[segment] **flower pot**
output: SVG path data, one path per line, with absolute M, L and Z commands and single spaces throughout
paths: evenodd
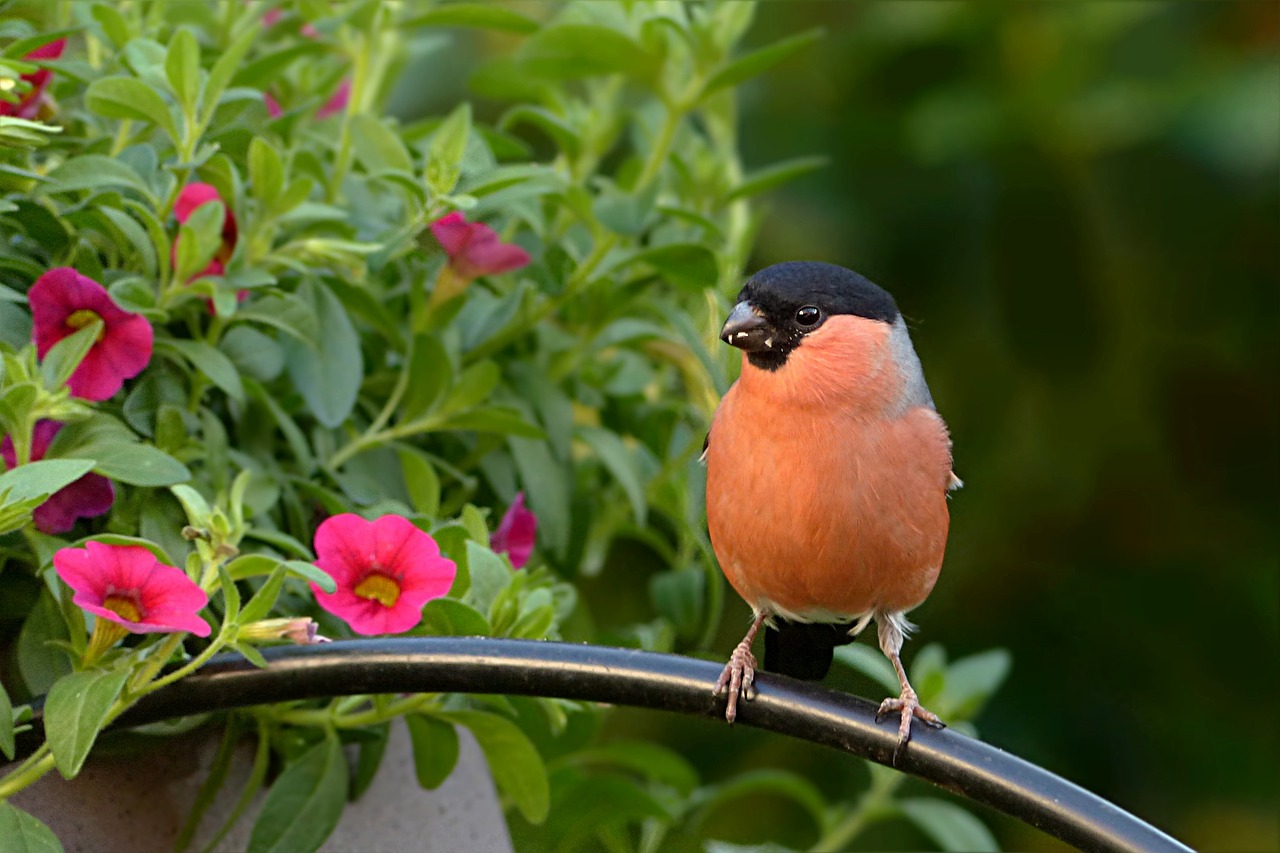
M 134 756 L 92 758 L 76 779 L 67 781 L 53 772 L 12 798 L 13 803 L 49 825 L 69 853 L 115 851 L 134 853 L 170 853 L 218 749 L 218 731 L 206 728 L 167 740 L 153 750 Z M 452 774 L 437 790 L 423 790 L 416 781 L 409 735 L 402 720 L 394 720 L 386 753 L 372 784 L 359 800 L 347 804 L 337 827 L 320 849 L 326 851 L 419 851 L 447 853 L 464 850 L 511 851 L 510 838 L 485 757 L 468 731 L 459 729 L 460 757 Z M 253 746 L 247 740 L 236 750 L 226 782 L 206 814 L 189 850 L 202 850 L 230 814 L 252 768 Z M 266 794 L 260 790 L 252 804 L 214 850 L 247 851 L 254 819 Z

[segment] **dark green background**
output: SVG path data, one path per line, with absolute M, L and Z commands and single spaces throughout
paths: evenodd
M 742 139 L 748 164 L 815 152 L 832 158 L 829 168 L 774 193 L 752 267 L 799 257 L 852 266 L 895 293 L 909 322 L 938 406 L 953 430 L 957 471 L 967 485 L 955 498 L 948 562 L 932 598 L 914 613 L 920 643 L 938 640 L 954 655 L 1000 645 L 1014 653 L 1012 677 L 979 721 L 984 737 L 1072 779 L 1210 850 L 1277 849 L 1277 685 L 1277 520 L 1277 306 L 1280 289 L 1280 63 L 1280 5 L 1269 3 L 928 3 L 764 4 L 752 33 L 762 39 L 820 24 L 828 37 L 746 90 Z M 1005 843 L 1016 849 L 1056 849 L 1009 826 Z

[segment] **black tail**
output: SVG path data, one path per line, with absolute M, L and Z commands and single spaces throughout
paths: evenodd
M 826 676 L 833 660 L 833 652 L 836 647 L 850 643 L 854 638 L 848 633 L 857 622 L 833 623 L 799 623 L 776 619 L 777 628 L 766 626 L 764 666 L 765 670 L 805 680 L 820 680 Z

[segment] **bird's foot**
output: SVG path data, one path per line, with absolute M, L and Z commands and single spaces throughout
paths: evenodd
M 713 695 L 718 696 L 727 691 L 728 695 L 725 716 L 728 723 L 732 724 L 736 720 L 739 696 L 749 701 L 754 698 L 756 694 L 754 679 L 757 662 L 752 652 L 749 640 L 744 640 L 735 649 L 716 683 Z
M 910 738 L 912 721 L 915 718 L 934 728 L 941 728 L 945 726 L 940 718 L 920 705 L 917 694 L 909 687 L 905 687 L 899 697 L 891 697 L 884 700 L 877 711 L 876 720 L 878 724 L 884 717 L 895 712 L 900 712 L 899 739 L 893 755 L 892 764 L 896 766 Z

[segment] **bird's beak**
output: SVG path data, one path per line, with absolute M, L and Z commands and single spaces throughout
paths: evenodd
M 765 351 L 772 349 L 776 336 L 775 330 L 746 300 L 736 304 L 723 326 L 720 336 L 725 343 L 748 352 Z

